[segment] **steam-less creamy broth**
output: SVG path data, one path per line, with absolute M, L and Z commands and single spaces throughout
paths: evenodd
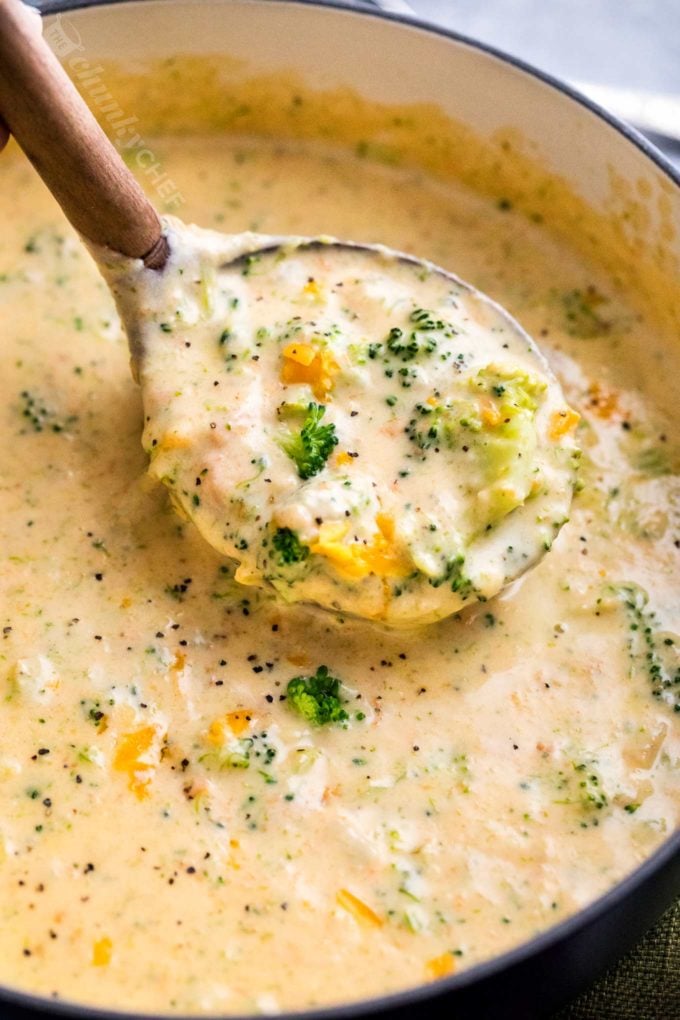
M 380 994 L 453 973 L 523 941 L 591 901 L 646 857 L 678 825 L 678 572 L 679 438 L 669 381 L 680 371 L 674 339 L 611 280 L 537 223 L 452 185 L 315 146 L 207 137 L 153 142 L 188 200 L 182 217 L 225 230 L 334 235 L 411 250 L 460 274 L 504 304 L 540 342 L 571 406 L 583 415 L 574 440 L 583 450 L 581 484 L 568 522 L 539 566 L 503 594 L 426 628 L 397 631 L 299 606 L 285 607 L 232 579 L 232 566 L 173 512 L 165 488 L 147 476 L 140 392 L 130 377 L 126 344 L 104 282 L 27 165 L 14 154 L 3 156 L 0 253 L 2 444 L 0 731 L 0 982 L 46 995 L 110 1006 L 172 1012 L 269 1012 Z M 291 679 L 332 678 L 336 713 L 323 727 L 287 695 Z

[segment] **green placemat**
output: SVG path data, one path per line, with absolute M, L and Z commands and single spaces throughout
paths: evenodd
M 553 1020 L 680 1020 L 680 899 L 648 933 L 638 946 L 607 972 L 599 982 L 553 1018 Z

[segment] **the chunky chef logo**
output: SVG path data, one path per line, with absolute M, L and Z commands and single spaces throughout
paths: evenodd
M 60 15 L 49 21 L 44 32 L 45 38 L 67 69 L 78 88 L 89 100 L 91 106 L 96 108 L 108 127 L 107 132 L 118 148 L 124 154 L 129 165 L 136 166 L 152 185 L 157 195 L 162 199 L 164 211 L 176 211 L 186 200 L 172 178 L 162 167 L 161 162 L 137 130 L 138 118 L 133 115 L 127 115 L 106 85 L 105 70 L 101 65 L 93 64 L 84 56 L 86 49 L 79 32 L 72 20 L 64 18 Z

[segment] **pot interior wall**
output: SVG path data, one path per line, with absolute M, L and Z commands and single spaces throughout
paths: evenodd
M 326 90 L 349 85 L 369 100 L 392 104 L 436 103 L 445 114 L 487 138 L 509 130 L 528 156 L 565 178 L 571 188 L 594 207 L 619 213 L 652 236 L 662 226 L 665 239 L 680 259 L 680 192 L 643 152 L 593 111 L 550 84 L 503 59 L 467 43 L 420 28 L 374 16 L 359 17 L 349 10 L 270 0 L 149 0 L 75 10 L 61 17 L 61 24 L 81 48 L 73 51 L 93 64 L 100 58 L 114 58 L 129 66 L 178 54 L 224 55 L 246 75 L 295 70 L 314 88 Z

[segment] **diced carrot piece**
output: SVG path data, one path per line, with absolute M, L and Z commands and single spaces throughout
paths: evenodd
M 453 973 L 455 968 L 455 962 L 451 952 L 445 952 L 439 956 L 432 958 L 426 962 L 425 968 L 426 976 L 433 980 L 439 979 L 447 976 Z
M 228 713 L 226 717 L 226 721 L 233 734 L 237 736 L 244 732 L 251 724 L 254 714 L 253 710 L 243 709 Z
M 92 965 L 98 967 L 104 967 L 109 965 L 112 956 L 113 944 L 110 938 L 103 937 L 94 942 L 92 954 Z

